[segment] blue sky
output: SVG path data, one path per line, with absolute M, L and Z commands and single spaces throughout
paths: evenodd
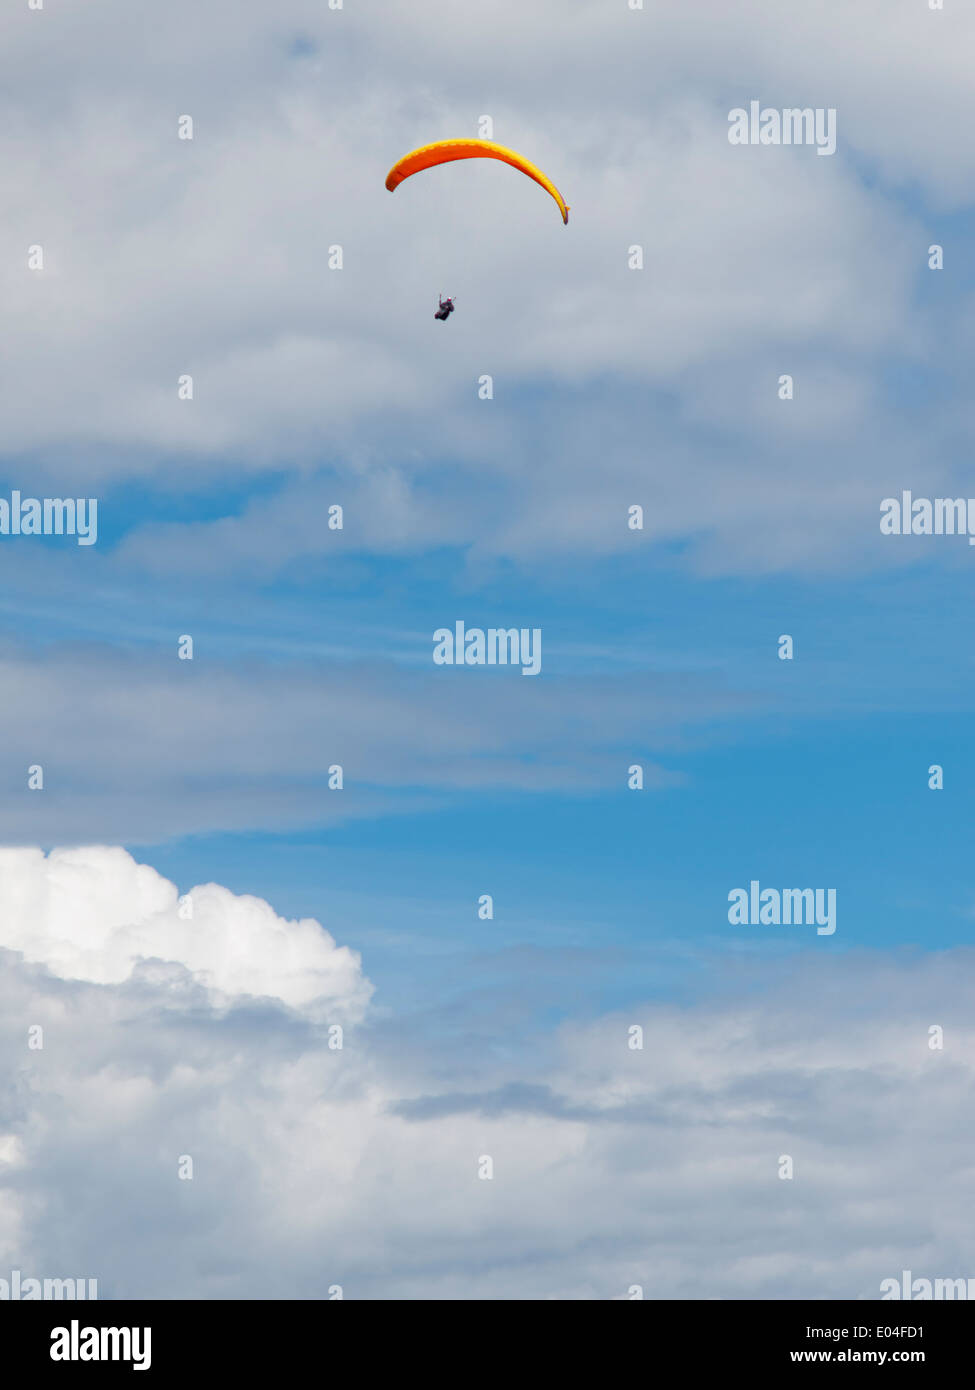
M 150 35 L 119 0 L 93 0 L 83 11 L 0 18 L 5 65 L 0 273 L 8 323 L 0 377 L 0 495 L 98 497 L 98 541 L 0 536 L 0 844 L 0 1048 L 25 1085 L 0 1111 L 0 1262 L 55 1277 L 66 1259 L 101 1279 L 105 1296 L 320 1297 L 338 1279 L 354 1297 L 616 1298 L 635 1282 L 651 1297 L 868 1297 L 906 1266 L 933 1277 L 969 1276 L 967 1097 L 972 1067 L 973 550 L 962 537 L 880 535 L 884 497 L 975 497 L 970 379 L 975 318 L 969 65 L 973 17 L 887 0 L 793 12 L 769 0 L 677 7 L 501 0 L 484 14 L 440 0 L 328 11 L 317 0 L 239 1 L 234 22 L 173 0 Z M 481 119 L 551 174 L 573 209 L 567 228 L 538 186 L 487 160 L 431 171 L 387 194 L 385 172 L 412 145 L 477 132 Z M 837 108 L 838 152 L 728 144 L 728 110 L 750 102 Z M 542 672 L 434 665 L 433 632 L 457 623 L 542 630 Z M 837 928 L 728 925 L 728 893 L 757 879 L 763 887 L 835 889 Z M 126 1242 L 98 1217 L 108 1193 L 139 1240 Z M 778 1183 L 780 1154 L 795 1154 L 800 1182 Z M 51 1041 L 28 1054 L 23 1031 L 41 1021 Z M 481 1153 L 497 1156 L 496 1185 L 475 1179 Z M 199 1160 L 192 1187 L 173 1176 L 182 1153 Z M 439 292 L 458 296 L 447 324 L 432 321 Z M 45 270 L 26 270 L 27 247 L 40 244 Z

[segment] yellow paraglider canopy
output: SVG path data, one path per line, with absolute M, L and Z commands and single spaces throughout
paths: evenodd
M 559 207 L 564 224 L 567 224 L 569 208 L 559 191 L 547 176 L 533 164 L 515 151 L 493 142 L 474 139 L 457 139 L 440 141 L 420 147 L 401 158 L 390 170 L 385 183 L 386 188 L 392 192 L 406 179 L 416 173 L 439 164 L 468 158 L 493 158 L 506 163 L 530 177 L 550 194 Z

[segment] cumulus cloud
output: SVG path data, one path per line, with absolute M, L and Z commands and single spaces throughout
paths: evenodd
M 217 1007 L 198 954 L 187 969 L 158 963 L 117 980 L 132 945 L 92 925 L 101 916 L 124 918 L 104 892 L 107 873 L 149 912 L 167 891 L 150 871 L 103 850 L 99 875 L 80 857 L 63 863 L 62 884 L 86 926 L 58 929 L 85 942 L 85 960 L 72 966 L 48 943 L 46 967 L 8 950 L 0 977 L 0 1013 L 9 1085 L 0 1102 L 0 1155 L 7 1195 L 0 1207 L 0 1263 L 37 1274 L 97 1277 L 102 1297 L 323 1297 L 337 1283 L 348 1297 L 620 1298 L 636 1282 L 648 1297 L 879 1297 L 880 1281 L 907 1267 L 936 1276 L 966 1276 L 974 1231 L 966 1202 L 972 1129 L 963 1117 L 975 1066 L 975 971 L 969 949 L 917 960 L 874 954 L 821 958 L 811 951 L 787 967 L 751 958 L 747 986 L 682 1009 L 656 1003 L 558 1032 L 502 1054 L 485 1045 L 486 1013 L 480 1009 L 476 1036 L 445 1041 L 391 1018 L 349 1024 L 341 1050 L 331 1045 L 325 1021 L 251 997 L 263 964 L 267 995 L 283 998 L 267 947 L 293 932 L 308 988 L 328 966 L 287 923 L 241 934 L 230 1000 Z M 503 1000 L 497 999 L 497 1040 L 511 1040 Z M 44 1027 L 44 1049 L 28 1049 L 28 1029 Z M 944 1027 L 944 1050 L 928 1047 L 932 1024 Z M 778 1177 L 783 1154 L 794 1159 L 794 1179 Z M 192 1157 L 192 1180 L 178 1178 L 178 1162 Z M 643 1049 L 629 1047 L 633 1025 L 643 1027 Z M 493 1179 L 477 1177 L 485 1156 L 494 1162 Z M 355 980 L 344 985 L 341 1003 L 359 995 Z
M 0 947 L 21 953 L 25 961 L 42 964 L 60 979 L 115 984 L 129 980 L 140 963 L 156 961 L 182 966 L 213 1000 L 224 1005 L 249 996 L 272 999 L 297 1009 L 320 1003 L 343 1015 L 359 1016 L 372 989 L 361 973 L 359 956 L 335 941 L 315 920 L 284 921 L 260 898 L 236 895 L 214 883 L 199 885 L 181 897 L 175 885 L 118 847 L 93 846 L 44 852 L 38 849 L 0 848 Z

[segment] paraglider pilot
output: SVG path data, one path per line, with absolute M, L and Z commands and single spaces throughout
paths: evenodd
M 455 308 L 452 297 L 448 297 L 445 301 L 442 297 L 438 296 L 439 308 L 438 312 L 434 315 L 435 319 L 446 321 L 449 316 Z

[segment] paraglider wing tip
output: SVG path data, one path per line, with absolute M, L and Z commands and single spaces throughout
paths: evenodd
M 563 221 L 566 226 L 569 220 L 568 215 L 570 209 L 570 205 L 565 205 L 565 210 L 563 216 Z

